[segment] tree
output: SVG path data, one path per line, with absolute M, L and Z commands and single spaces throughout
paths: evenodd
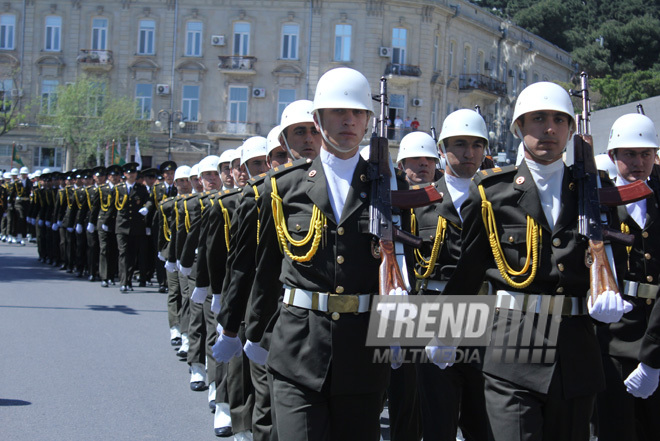
M 136 104 L 134 100 L 124 97 L 114 97 L 108 94 L 106 81 L 83 76 L 74 83 L 57 87 L 56 94 L 56 107 L 52 114 L 40 119 L 49 123 L 42 127 L 43 136 L 53 142 L 58 138 L 63 139 L 73 158 L 73 166 L 86 166 L 96 164 L 96 159 L 100 149 L 104 149 L 106 143 L 114 139 L 128 139 L 128 137 L 137 137 L 146 140 L 147 128 L 136 117 Z
M 639 71 L 624 74 L 618 79 L 608 75 L 604 78 L 593 78 L 590 82 L 593 89 L 599 93 L 601 97 L 599 101 L 594 103 L 594 109 L 605 108 L 621 105 L 655 96 L 660 95 L 660 72 L 657 68 L 653 70 Z
M 22 92 L 17 86 L 18 70 L 7 68 L 7 69 L 0 67 L 0 137 L 17 126 L 26 116 L 21 112 Z

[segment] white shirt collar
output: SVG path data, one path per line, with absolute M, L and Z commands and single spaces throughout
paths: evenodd
M 354 156 L 345 160 L 337 157 L 333 155 L 325 149 L 321 149 L 320 154 L 323 167 L 327 182 L 327 186 L 331 204 L 336 221 L 339 224 L 354 172 L 359 160 L 359 150 L 356 150 Z

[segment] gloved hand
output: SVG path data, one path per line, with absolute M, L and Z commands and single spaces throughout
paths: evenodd
M 138 210 L 139 213 L 144 216 L 147 216 L 148 212 L 148 208 L 147 207 L 143 207 Z
M 50 228 L 52 226 L 52 222 L 48 221 L 45 222 L 46 227 Z
M 147 236 L 150 236 L 151 234 L 151 230 L 148 226 L 145 230 Z
M 166 261 L 164 265 L 164 267 L 166 270 L 167 271 L 173 273 L 178 271 L 177 266 L 174 262 Z
M 408 295 L 408 292 L 405 290 L 399 287 L 398 288 L 390 290 L 389 295 Z
M 241 355 L 242 345 L 238 337 L 229 337 L 222 333 L 223 328 L 219 323 L 217 327 L 218 335 L 218 339 L 212 348 L 213 356 L 217 361 L 226 363 L 230 361 L 232 357 L 237 357 Z
M 636 397 L 645 399 L 652 395 L 658 386 L 660 375 L 660 369 L 653 368 L 645 364 L 640 362 L 638 366 L 627 378 L 624 383 L 627 388 L 627 392 Z
M 53 231 L 57 231 L 58 229 L 59 228 L 57 223 L 53 223 L 51 228 L 52 228 Z
M 403 356 L 400 345 L 393 345 L 395 346 L 390 346 L 391 362 L 391 368 L 396 370 L 397 369 L 401 367 L 403 360 Z
M 177 266 L 179 270 L 184 276 L 188 276 L 191 274 L 192 270 L 192 268 L 190 267 L 183 267 L 180 262 L 181 261 L 177 261 Z
M 8 216 L 8 213 L 7 212 L 3 213 L 3 217 L 2 215 L 3 218 Z
M 32 224 L 32 218 L 30 217 L 26 217 L 26 219 L 27 223 Z
M 455 358 L 457 348 L 452 346 L 443 346 L 435 337 L 425 349 L 428 359 L 432 361 L 437 366 L 443 370 L 448 367 L 453 366 L 453 361 Z
M 68 227 L 66 228 L 67 232 L 72 233 L 74 230 L 74 228 L 70 227 Z
M 75 230 L 77 234 L 81 234 L 83 233 L 83 229 L 82 224 L 79 224 L 79 223 L 75 225 Z
M 94 233 L 95 229 L 95 227 L 93 223 L 88 223 L 86 229 L 90 234 Z
M 43 227 L 44 225 L 44 221 L 43 219 L 39 219 L 38 222 L 37 221 L 39 227 Z
M 260 365 L 265 365 L 268 355 L 268 351 L 262 347 L 261 347 L 259 343 L 255 343 L 247 340 L 245 346 L 244 344 L 243 350 L 248 358 L 252 361 Z
M 211 311 L 215 314 L 219 314 L 221 310 L 221 294 L 213 294 L 211 306 Z
M 166 257 L 160 252 L 158 252 L 158 259 L 164 262 L 166 261 Z
M 205 302 L 207 296 L 208 288 L 206 287 L 195 287 L 191 296 L 191 300 L 196 303 L 201 304 Z
M 109 230 L 108 226 L 104 224 L 102 224 L 102 230 L 106 232 L 110 231 Z
M 614 323 L 619 321 L 624 314 L 632 310 L 632 304 L 626 301 L 624 301 L 619 293 L 609 290 L 611 291 L 606 291 L 597 297 L 596 301 L 592 305 L 592 297 L 590 296 L 588 300 L 588 307 L 589 315 L 596 320 L 605 323 Z

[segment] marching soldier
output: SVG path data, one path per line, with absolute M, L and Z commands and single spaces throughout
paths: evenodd
M 105 167 L 100 166 L 91 170 L 91 172 L 94 182 L 85 188 L 86 196 L 89 207 L 89 212 L 87 216 L 85 225 L 87 244 L 87 263 L 89 274 L 88 280 L 92 282 L 99 280 L 103 280 L 100 275 L 100 246 L 99 233 L 96 226 L 100 209 L 100 205 L 101 187 L 105 185 L 107 180 L 107 171 Z
M 235 149 L 228 149 L 223 152 L 220 156 L 220 160 L 219 166 L 220 172 L 220 176 L 222 183 L 222 190 L 227 190 L 235 187 L 233 177 L 231 171 L 231 166 L 232 160 L 236 155 Z
M 621 222 L 621 232 L 634 235 L 634 245 L 627 248 L 627 257 L 623 293 L 625 300 L 633 305 L 633 310 L 625 314 L 620 322 L 598 327 L 597 331 L 603 353 L 606 387 L 597 397 L 598 439 L 604 441 L 625 439 L 630 441 L 660 439 L 660 393 L 654 392 L 660 373 L 660 359 L 651 355 L 658 347 L 651 310 L 656 309 L 660 271 L 660 244 L 657 239 L 660 235 L 660 210 L 658 204 L 660 200 L 660 182 L 657 176 L 651 176 L 659 144 L 656 129 L 652 120 L 643 114 L 627 114 L 617 119 L 612 126 L 607 149 L 617 171 L 616 186 L 623 185 L 638 181 L 647 182 L 654 191 L 653 197 L 618 207 L 618 215 Z M 650 343 L 651 349 L 641 352 L 644 341 Z M 650 335 L 646 337 L 648 328 Z
M 150 212 L 153 210 L 151 226 L 152 233 L 162 228 L 164 219 L 158 214 L 160 202 L 165 199 L 177 195 L 177 188 L 174 184 L 174 175 L 178 165 L 173 161 L 165 161 L 158 167 L 163 178 L 162 182 L 155 185 L 152 190 L 148 204 L 148 208 Z M 168 287 L 168 283 L 166 274 L 164 267 L 155 260 L 155 270 L 159 287 L 158 291 L 161 293 L 167 293 Z M 158 250 L 158 234 L 151 234 L 152 248 Z M 153 202 L 153 209 L 151 206 Z
M 33 186 L 32 181 L 28 178 L 29 168 L 22 166 L 19 173 L 21 175 L 10 185 L 9 205 L 13 210 L 13 232 L 11 233 L 14 238 L 11 243 L 18 243 L 22 245 L 26 245 L 27 231 L 27 218 L 29 214 L 30 204 L 30 198 Z
M 107 182 L 99 187 L 98 203 L 94 205 L 90 218 L 90 223 L 93 224 L 98 232 L 99 242 L 99 272 L 102 287 L 107 287 L 115 284 L 114 279 L 118 272 L 118 254 L 117 241 L 115 229 L 116 217 L 115 199 L 117 186 L 121 184 L 123 171 L 120 165 L 112 165 L 107 168 L 107 173 L 108 177 Z
M 81 278 L 87 273 L 87 244 L 86 227 L 90 210 L 89 200 L 87 190 L 87 186 L 91 184 L 90 170 L 79 170 L 76 177 L 76 189 L 74 193 L 74 199 L 77 210 L 75 219 L 76 255 L 77 277 Z
M 64 213 L 61 222 L 60 240 L 62 241 L 62 233 L 64 233 L 64 247 L 66 270 L 67 273 L 73 273 L 77 262 L 76 253 L 77 246 L 75 229 L 76 221 L 76 216 L 78 208 L 76 201 L 77 182 L 80 171 L 72 171 L 67 176 L 67 185 L 65 188 L 65 200 Z
M 498 334 L 498 315 L 507 314 L 503 337 L 515 349 L 515 342 L 508 339 L 521 328 L 532 304 L 541 305 L 543 296 L 550 296 L 547 300 L 561 299 L 562 314 L 555 346 L 554 358 L 535 364 L 524 358 L 509 363 L 487 352 L 484 363 L 486 407 L 495 439 L 509 441 L 538 439 L 589 440 L 589 422 L 596 393 L 604 388 L 603 368 L 592 319 L 604 322 L 618 321 L 627 308 L 619 293 L 612 291 L 601 292 L 594 304 L 586 301 L 590 278 L 585 261 L 588 244 L 578 236 L 578 196 L 570 169 L 563 163 L 562 154 L 576 127 L 571 99 L 566 91 L 555 83 L 539 82 L 526 87 L 517 98 L 510 130 L 524 145 L 524 159 L 520 165 L 480 171 L 475 177 L 461 212 L 463 220 L 460 260 L 444 291 L 446 295 L 478 294 L 485 278 L 498 297 L 493 336 Z M 540 334 L 552 340 L 547 328 L 538 328 L 539 324 L 535 319 L 530 326 L 532 335 Z

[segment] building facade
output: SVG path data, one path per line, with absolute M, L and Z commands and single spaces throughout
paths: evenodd
M 38 98 L 39 105 L 30 107 L 22 124 L 0 138 L 0 169 L 9 167 L 12 145 L 30 169 L 66 168 L 67 147 L 63 140 L 44 139 L 38 128 L 41 114 L 48 114 L 56 103 L 55 88 L 76 80 L 82 73 L 103 78 L 109 83 L 108 93 L 135 98 L 137 106 L 136 118 L 144 119 L 150 130 L 149 139 L 139 140 L 145 165 L 158 164 L 171 155 L 177 162 L 192 164 L 205 155 L 238 146 L 247 136 L 264 135 L 277 124 L 284 106 L 297 99 L 312 99 L 318 78 L 331 67 L 348 66 L 365 73 L 377 95 L 381 75 L 387 77 L 391 121 L 417 118 L 423 131 L 440 125 L 446 115 L 459 108 L 478 106 L 489 127 L 493 150 L 508 153 L 515 149 L 507 129 L 516 95 L 529 83 L 543 80 L 568 82 L 574 73 L 569 53 L 467 1 L 453 0 L 119 0 L 113 2 L 24 0 L 4 2 L 0 8 L 0 69 L 17 71 L 15 79 L 3 82 L 2 88 L 25 103 Z M 404 127 L 390 132 L 394 148 L 405 131 Z

